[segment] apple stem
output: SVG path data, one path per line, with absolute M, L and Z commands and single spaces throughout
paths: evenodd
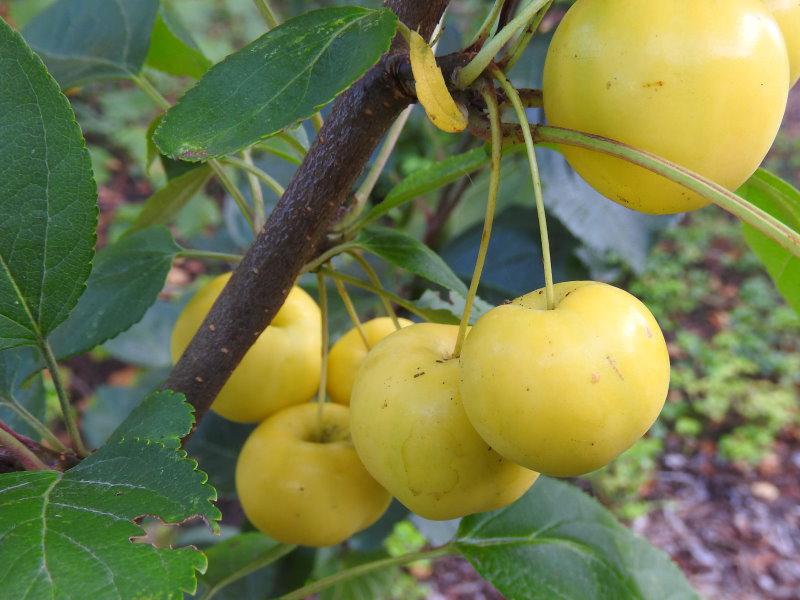
M 334 283 L 338 293 L 345 307 L 347 313 L 350 319 L 357 330 L 364 344 L 368 350 L 371 349 L 369 342 L 351 298 L 350 297 L 341 279 L 335 278 Z
M 377 273 L 369 263 L 367 259 L 363 257 L 358 250 L 349 250 L 348 254 L 357 261 L 364 272 L 365 272 L 372 285 L 383 290 L 383 286 Z M 397 331 L 401 328 L 397 315 L 391 303 L 386 296 L 380 294 L 379 298 L 387 315 L 392 321 Z
M 455 359 L 460 356 L 469 323 L 473 305 L 483 270 L 491 236 L 499 189 L 502 152 L 502 133 L 498 103 L 493 88 L 489 86 L 483 86 L 481 92 L 488 109 L 491 126 L 491 164 L 489 188 L 483 229 L 472 278 L 465 302 L 464 311 L 461 319 L 456 343 L 453 355 Z
M 317 398 L 317 409 L 318 425 L 321 433 L 323 430 L 323 406 L 326 400 L 328 347 L 329 345 L 329 319 L 327 287 L 324 273 L 317 271 L 317 276 L 319 303 L 321 318 L 321 367 L 320 380 Z
M 554 290 L 549 237 L 541 181 L 535 152 L 535 148 L 529 126 L 525 109 L 518 93 L 503 72 L 495 66 L 491 66 L 491 74 L 500 84 L 513 106 L 520 124 L 525 142 L 530 168 L 540 232 L 544 272 L 546 301 L 548 310 L 555 309 Z

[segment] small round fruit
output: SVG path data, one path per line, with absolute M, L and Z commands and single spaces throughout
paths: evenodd
M 261 421 L 281 408 L 307 401 L 315 392 L 319 384 L 321 371 L 321 314 L 316 302 L 302 288 L 294 287 L 269 327 L 261 334 L 245 355 L 220 392 L 210 408 L 229 420 L 245 423 Z M 230 277 L 230 273 L 215 278 L 198 291 L 182 311 L 173 329 L 171 347 L 173 361 L 177 362 L 201 324 Z
M 258 426 L 247 439 L 239 455 L 236 468 L 236 489 L 246 516 L 257 529 L 282 543 L 321 547 L 338 544 L 377 521 L 389 505 L 391 497 L 366 471 L 352 445 L 349 430 L 349 408 L 340 405 L 327 404 L 323 406 L 321 428 L 316 403 L 306 403 L 281 410 Z
M 790 80 L 792 86 L 800 79 L 800 0 L 763 0 L 769 10 L 782 30 L 789 54 L 790 70 L 791 71 Z
M 760 0 L 577 0 L 567 13 L 554 36 L 546 58 L 543 84 L 545 113 L 550 124 L 607 137 L 671 160 L 731 190 L 738 188 L 756 170 L 774 141 L 785 110 L 789 86 L 789 68 L 786 45 L 776 23 Z M 627 207 L 647 213 L 664 214 L 698 209 L 709 201 L 660 176 L 625 161 L 585 149 L 563 146 L 562 151 L 575 170 L 602 195 Z
M 328 359 L 327 391 L 333 401 L 345 405 L 349 405 L 353 384 L 358 371 L 369 350 L 357 329 L 353 328 L 340 338 L 331 348 Z M 397 330 L 391 318 L 385 317 L 371 320 L 361 325 L 370 348 L 375 346 L 381 340 Z M 409 320 L 399 319 L 400 327 L 407 327 L 413 323 Z
M 476 323 L 465 342 L 461 358 L 461 394 L 468 417 L 483 439 L 507 459 L 545 474 L 560 477 L 580 475 L 602 467 L 632 445 L 649 429 L 662 409 L 668 390 L 670 371 L 669 357 L 663 334 L 649 310 L 637 298 L 613 286 L 594 282 L 571 282 L 555 285 L 556 308 L 547 311 L 543 290 L 533 292 L 488 312 Z
M 467 419 L 459 394 L 459 361 L 452 358 L 458 327 L 445 325 L 418 324 L 400 330 L 384 339 L 371 350 L 358 373 L 351 398 L 351 432 L 356 449 L 365 466 L 375 479 L 412 511 L 426 518 L 443 520 L 499 508 L 516 501 L 533 483 L 539 474 L 507 461 L 482 440 Z

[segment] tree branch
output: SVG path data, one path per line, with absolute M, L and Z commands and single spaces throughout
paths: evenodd
M 184 393 L 195 408 L 198 420 L 203 416 L 231 373 L 260 333 L 267 327 L 283 303 L 305 263 L 316 255 L 343 204 L 377 144 L 400 112 L 414 99 L 400 83 L 392 66 L 393 56 L 403 45 L 398 35 L 393 45 L 393 50 L 336 101 L 331 113 L 281 199 L 164 385 L 168 389 Z M 428 38 L 441 17 L 449 0 L 387 0 L 386 5 L 410 28 Z

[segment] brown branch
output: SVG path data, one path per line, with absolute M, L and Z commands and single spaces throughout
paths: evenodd
M 0 420 L 0 430 L 5 435 L 9 436 L 27 450 L 46 467 L 58 470 L 66 470 L 79 462 L 74 454 L 61 453 L 45 446 L 34 440 L 15 431 L 5 423 Z M 25 456 L 12 447 L 0 444 L 0 459 L 0 473 L 18 471 L 22 469 L 29 470 L 41 467 L 26 460 Z
M 305 263 L 314 257 L 372 152 L 395 118 L 412 100 L 394 75 L 391 52 L 336 101 L 330 115 L 264 228 L 259 234 L 163 387 L 184 393 L 195 408 L 199 420 L 258 335 L 267 327 L 281 306 Z M 449 0 L 388 0 L 385 4 L 411 29 L 429 38 Z M 392 51 L 399 51 L 402 43 L 398 35 Z

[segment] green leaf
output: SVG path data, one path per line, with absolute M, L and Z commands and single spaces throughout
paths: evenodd
M 800 191 L 766 170 L 760 169 L 737 193 L 743 197 L 796 231 L 800 232 Z M 800 314 L 800 260 L 778 244 L 751 226 L 744 224 L 744 235 L 748 244 L 764 265 L 781 293 L 789 305 Z
M 145 65 L 177 77 L 186 76 L 198 79 L 211 67 L 212 63 L 199 49 L 189 33 L 174 13 L 166 5 L 162 4 L 159 10 L 151 35 L 150 45 Z
M 159 190 L 147 199 L 137 219 L 131 227 L 130 232 L 154 225 L 168 224 L 181 210 L 206 184 L 214 173 L 209 166 L 203 165 L 198 168 L 192 169 L 168 181 L 165 187 Z
M 169 549 L 131 542 L 131 538 L 143 535 L 143 530 L 132 520 L 149 514 L 172 524 L 199 515 L 214 527 L 221 514 L 211 502 L 216 493 L 205 481 L 205 477 L 178 447 L 180 437 L 187 433 L 193 421 L 191 409 L 177 393 L 161 392 L 147 399 L 116 432 L 112 440 L 100 450 L 67 472 L 43 471 L 0 475 L 0 590 L 0 598 L 153 598 L 178 599 L 196 588 L 195 571 L 204 571 L 206 558 L 193 548 Z
M 481 147 L 451 157 L 416 171 L 404 179 L 393 188 L 382 202 L 371 209 L 363 218 L 363 224 L 372 223 L 403 203 L 410 201 L 428 192 L 438 189 L 463 177 L 468 175 L 489 163 L 490 158 L 485 149 Z
M 251 424 L 234 423 L 210 411 L 205 415 L 185 447 L 190 455 L 197 460 L 200 466 L 207 474 L 221 497 L 235 497 L 236 493 L 235 482 L 235 469 L 239 452 L 245 441 L 254 428 Z
M 211 68 L 198 83 L 168 112 L 155 134 L 155 141 L 164 154 L 178 159 L 199 161 L 232 153 L 247 147 L 311 115 L 348 87 L 373 65 L 388 48 L 396 28 L 396 16 L 387 9 L 374 10 L 355 7 L 332 7 L 309 12 L 287 21 Z
M 82 425 L 85 439 L 89 447 L 97 448 L 105 444 L 110 436 L 145 398 L 164 382 L 169 373 L 167 369 L 157 369 L 145 373 L 133 385 L 123 386 L 102 385 L 96 389 L 91 401 L 82 414 Z
M 76 308 L 66 321 L 56 329 L 50 337 L 50 342 L 57 357 L 62 358 L 86 351 L 116 336 L 141 320 L 147 310 L 156 300 L 163 286 L 175 255 L 180 250 L 165 227 L 159 226 L 141 230 L 124 237 L 98 254 L 86 291 L 80 299 Z
M 143 66 L 150 42 L 150 34 L 153 28 L 159 4 L 158 0 L 59 0 L 30 21 L 23 30 L 24 37 L 35 51 L 42 57 L 48 69 L 63 88 L 84 84 L 96 80 L 115 78 L 127 78 L 137 75 Z
M 530 600 L 558 598 L 611 598 L 669 600 L 698 598 L 681 572 L 667 555 L 632 533 L 616 521 L 609 511 L 573 486 L 542 476 L 527 494 L 517 502 L 501 510 L 470 516 L 462 521 L 456 543 L 458 549 L 488 581 L 510 600 Z
M 172 364 L 170 352 L 170 339 L 172 330 L 182 307 L 177 303 L 158 299 L 145 313 L 144 317 L 134 326 L 103 345 L 104 349 L 120 360 L 139 366 L 153 368 L 169 368 Z M 207 414 L 203 422 L 211 415 Z
M 91 161 L 70 105 L 44 67 L 18 34 L 0 19 L 0 179 L 0 315 L 0 350 L 21 345 L 35 345 L 65 319 L 84 290 L 91 268 L 97 219 L 96 188 L 92 175 Z
M 359 247 L 380 257 L 394 265 L 426 279 L 447 289 L 456 291 L 465 297 L 467 291 L 466 287 L 439 255 L 414 237 L 399 231 L 379 226 L 372 226 L 361 231 L 355 242 Z

